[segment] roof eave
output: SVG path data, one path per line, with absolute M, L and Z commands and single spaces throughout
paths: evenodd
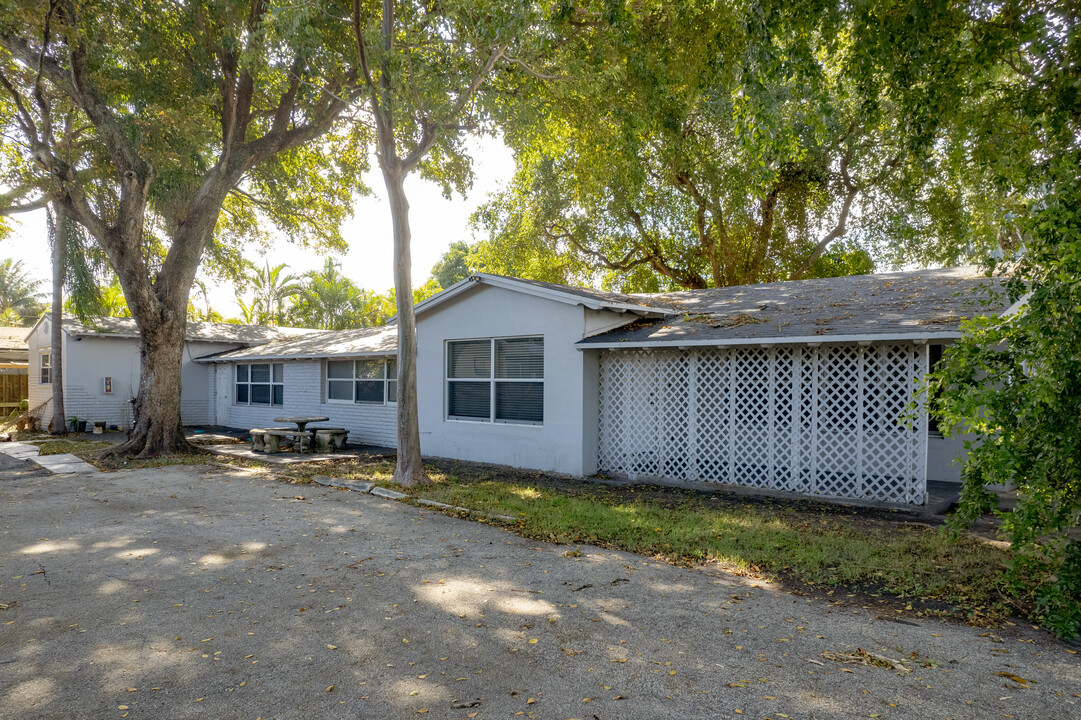
M 864 343 L 894 341 L 908 341 L 921 344 L 936 340 L 950 340 L 959 338 L 963 335 L 960 330 L 929 333 L 894 333 L 860 334 L 751 338 L 690 339 L 593 342 L 584 339 L 574 344 L 579 350 L 600 349 L 636 349 L 659 348 L 717 347 L 756 345 L 805 345 L 831 343 Z
M 627 312 L 645 316 L 652 315 L 660 317 L 672 311 L 648 306 L 601 301 L 573 294 L 529 284 L 516 282 L 511 278 L 480 273 L 476 273 L 454 284 L 449 288 L 417 304 L 414 309 L 415 315 L 419 315 L 467 291 L 480 284 L 484 284 L 568 304 L 577 305 L 594 310 L 607 310 L 619 313 Z

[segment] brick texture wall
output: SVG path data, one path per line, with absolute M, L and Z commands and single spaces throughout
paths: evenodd
M 229 400 L 224 405 L 225 413 L 217 418 L 218 424 L 234 428 L 247 429 L 283 424 L 274 422 L 275 417 L 290 416 L 325 416 L 331 419 L 316 426 L 343 427 L 350 431 L 349 442 L 391 447 L 396 447 L 396 405 L 329 403 L 325 401 L 325 367 L 323 361 L 284 361 L 283 366 L 283 407 L 237 405 L 234 401 L 234 366 L 230 364 L 215 365 L 214 378 L 211 383 L 212 393 L 220 387 L 227 388 Z

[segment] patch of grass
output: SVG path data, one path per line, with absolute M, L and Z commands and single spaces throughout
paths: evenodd
M 36 443 L 40 456 L 69 453 L 83 458 L 97 451 L 110 447 L 112 443 L 105 441 L 71 440 L 66 439 L 56 439 Z
M 898 599 L 902 608 L 911 601 L 922 605 L 922 610 L 939 613 L 944 603 L 968 619 L 1000 618 L 1006 611 L 1003 580 L 1006 552 L 967 536 L 953 542 L 935 527 L 875 511 L 807 503 L 736 496 L 719 497 L 691 491 L 645 487 L 615 487 L 562 480 L 546 481 L 543 477 L 505 479 L 492 475 L 461 478 L 454 471 L 439 475 L 434 485 L 403 489 L 411 495 L 487 513 L 517 517 L 516 531 L 526 536 L 565 544 L 584 543 L 625 550 L 685 565 L 717 564 L 726 571 L 772 579 L 828 596 L 853 594 Z
M 16 440 L 20 442 L 54 438 L 57 437 L 44 430 L 31 430 L 25 429 L 16 431 Z

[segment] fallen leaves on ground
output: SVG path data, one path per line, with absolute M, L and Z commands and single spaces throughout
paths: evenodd
M 842 663 L 858 664 L 868 666 L 894 670 L 900 675 L 905 675 L 911 672 L 911 669 L 905 666 L 903 660 L 896 660 L 858 648 L 855 652 L 834 653 L 829 651 L 823 651 L 822 656 L 827 659 Z
M 1023 688 L 1029 688 L 1033 685 L 1036 684 L 1035 681 L 1031 681 L 1012 673 L 1003 671 L 1004 672 L 996 672 L 995 675 L 1006 678 L 1016 683 Z

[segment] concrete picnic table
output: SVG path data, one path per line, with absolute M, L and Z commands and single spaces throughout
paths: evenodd
M 279 417 L 274 419 L 274 422 L 291 422 L 296 424 L 300 432 L 304 432 L 307 424 L 314 422 L 319 422 L 328 421 L 330 417 L 320 416 L 299 416 L 295 417 Z

